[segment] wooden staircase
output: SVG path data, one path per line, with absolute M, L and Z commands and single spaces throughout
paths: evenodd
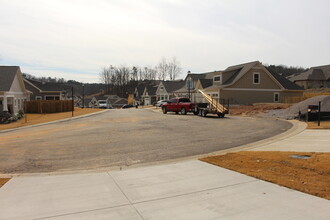
M 204 97 L 211 105 L 212 107 L 216 109 L 217 112 L 223 113 L 228 111 L 227 108 L 226 108 L 217 101 L 210 96 L 203 92 L 204 91 L 198 90 L 198 92 L 200 92 Z

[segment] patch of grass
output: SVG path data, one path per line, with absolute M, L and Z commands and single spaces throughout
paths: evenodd
M 21 127 L 43 123 L 59 120 L 72 117 L 72 112 L 63 112 L 59 113 L 39 114 L 25 114 L 24 118 L 16 122 L 15 122 L 8 124 L 0 124 L 0 130 L 4 130 L 9 129 Z M 74 116 L 78 116 L 92 113 L 104 110 L 104 109 L 84 108 L 85 109 L 79 108 L 75 108 L 74 115 Z
M 206 162 L 248 175 L 253 177 L 274 183 L 283 186 L 303 192 L 330 200 L 330 153 L 303 153 L 291 152 L 247 151 L 241 151 L 243 152 L 229 153 L 225 155 L 213 156 L 200 159 L 202 161 Z M 291 158 L 292 155 L 306 155 L 311 157 L 308 159 L 301 159 Z
M 330 129 L 330 121 L 322 121 L 320 122 L 320 126 L 318 126 L 318 122 L 316 121 L 317 122 L 312 121 L 314 122 L 307 122 L 307 129 Z

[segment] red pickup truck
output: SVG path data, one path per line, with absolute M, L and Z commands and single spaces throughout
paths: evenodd
M 188 113 L 186 112 L 194 112 L 192 113 L 197 114 L 195 111 L 195 104 L 191 103 L 190 99 L 188 98 L 176 98 L 172 99 L 168 102 L 163 104 L 162 106 L 162 110 L 165 115 L 168 112 L 172 112 L 179 113 L 179 112 L 184 115 Z

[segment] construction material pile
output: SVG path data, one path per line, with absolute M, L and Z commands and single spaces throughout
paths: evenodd
M 290 107 L 286 109 L 276 110 L 272 110 L 268 112 L 263 114 L 262 116 L 269 117 L 275 117 L 285 119 L 293 119 L 298 117 L 299 113 L 303 114 L 307 113 L 308 105 L 318 105 L 320 101 L 321 103 L 321 111 L 324 112 L 330 112 L 330 96 L 324 95 L 320 95 L 322 96 L 318 96 L 310 98 L 298 103 L 293 105 Z

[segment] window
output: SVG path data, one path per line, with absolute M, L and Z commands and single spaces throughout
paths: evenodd
M 253 73 L 253 84 L 260 84 L 260 73 Z
M 42 100 L 42 96 L 37 96 L 36 95 L 35 100 Z
M 216 75 L 218 76 L 214 76 L 213 81 L 214 82 L 216 82 L 222 83 L 221 80 L 222 82 L 222 78 L 221 75 Z
M 279 93 L 274 93 L 274 102 L 279 102 Z

